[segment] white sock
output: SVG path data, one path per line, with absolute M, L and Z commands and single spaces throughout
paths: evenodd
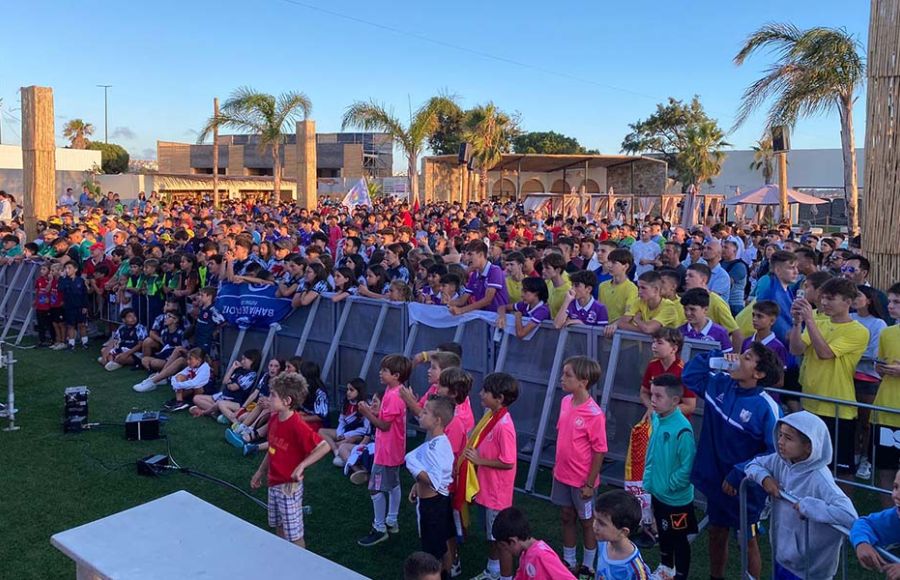
M 374 513 L 373 528 L 381 533 L 386 531 L 385 523 L 386 503 L 385 494 L 381 492 L 378 492 L 370 496 L 373 503 Z
M 499 559 L 495 560 L 491 559 L 488 559 L 487 564 L 486 571 L 493 575 L 500 575 L 500 563 Z
M 386 520 L 393 525 L 397 525 L 400 504 L 401 500 L 401 489 L 400 485 L 398 485 L 389 492 L 389 500 Z
M 594 569 L 596 565 L 596 560 L 597 548 L 591 549 L 585 548 L 583 556 L 583 565 L 589 568 Z
M 68 345 L 72 347 L 76 346 L 75 345 L 75 340 L 73 337 L 72 339 L 68 339 Z
M 88 344 L 88 337 L 86 336 L 81 336 L 81 343 L 84 345 Z
M 577 562 L 576 557 L 576 547 L 563 546 L 563 559 L 566 564 L 571 568 L 575 566 Z

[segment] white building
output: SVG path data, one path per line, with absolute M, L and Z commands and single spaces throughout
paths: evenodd
M 56 174 L 56 189 L 57 197 L 61 196 L 67 188 L 72 187 L 77 198 L 81 191 L 82 183 L 85 179 L 85 172 L 91 171 L 95 166 L 99 168 L 101 164 L 101 152 L 92 150 L 82 150 L 62 148 L 56 148 L 55 154 Z M 23 179 L 23 159 L 21 146 L 15 145 L 0 145 L 0 188 L 15 196 L 17 200 L 21 201 L 24 190 Z
M 809 149 L 807 150 L 793 150 L 788 153 L 788 184 L 790 188 L 825 197 L 842 196 L 844 186 L 842 149 Z M 735 195 L 736 191 L 746 192 L 764 185 L 762 171 L 750 169 L 754 156 L 754 150 L 737 150 L 728 152 L 720 174 L 713 181 L 712 185 L 703 185 L 703 191 L 724 194 L 729 197 Z M 858 182 L 861 198 L 863 191 L 864 163 L 864 149 L 857 149 Z M 772 182 L 778 184 L 778 163 L 774 160 Z

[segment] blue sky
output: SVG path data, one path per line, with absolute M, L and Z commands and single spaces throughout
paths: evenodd
M 670 95 L 685 100 L 698 93 L 707 111 L 729 129 L 742 92 L 771 60 L 762 53 L 739 69 L 730 62 L 746 35 L 768 21 L 787 21 L 801 27 L 824 26 L 844 27 L 865 45 L 868 26 L 868 1 L 760 0 L 749 2 L 632 0 L 628 2 L 527 0 L 500 2 L 465 0 L 441 3 L 398 0 L 383 2 L 304 0 L 110 2 L 33 0 L 6 4 L 0 26 L 0 96 L 3 100 L 2 142 L 19 143 L 18 87 L 34 84 L 54 87 L 58 134 L 67 119 L 82 118 L 96 126 L 95 139 L 103 137 L 103 92 L 96 84 L 109 84 L 109 140 L 123 144 L 136 158 L 155 157 L 155 140 L 192 141 L 210 112 L 214 95 L 224 99 L 237 86 L 246 85 L 269 92 L 300 89 L 311 98 L 318 131 L 339 131 L 342 112 L 353 100 L 373 98 L 394 106 L 401 115 L 444 88 L 460 96 L 464 107 L 492 100 L 504 110 L 519 112 L 525 130 L 555 130 L 575 137 L 585 146 L 616 154 L 630 123 L 647 116 Z M 840 146 L 837 114 L 800 121 L 792 138 L 795 149 Z M 748 148 L 761 134 L 762 114 L 728 137 L 736 148 Z M 855 107 L 857 145 L 864 144 L 865 93 Z M 42 48 L 28 46 L 37 37 Z

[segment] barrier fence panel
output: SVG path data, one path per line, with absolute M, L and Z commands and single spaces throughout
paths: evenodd
M 404 352 L 408 330 L 405 304 L 359 297 L 345 299 L 344 308 L 350 309 L 337 351 L 340 362 L 335 377 L 337 385 L 344 385 L 351 379 L 358 376 L 362 377 L 371 388 L 375 389 L 380 385 L 379 374 L 379 363 L 381 358 L 388 354 Z
M 297 308 L 280 322 L 282 329 L 277 335 L 273 351 L 274 355 L 285 360 L 297 355 L 317 363 L 322 370 L 323 380 L 328 388 L 330 397 L 335 394 L 328 379 L 332 376 L 337 360 L 327 361 L 327 355 L 334 336 L 334 331 L 339 303 L 334 303 L 329 295 L 324 294 L 308 306 Z
M 34 288 L 34 283 L 40 268 L 40 264 L 36 262 L 24 261 L 5 267 L 0 274 L 0 279 L 4 279 L 3 297 L 2 301 L 4 305 L 0 310 L 0 340 L 5 340 L 15 334 L 15 344 L 20 344 L 25 335 L 34 333 L 32 323 L 35 319 L 34 306 L 35 293 Z

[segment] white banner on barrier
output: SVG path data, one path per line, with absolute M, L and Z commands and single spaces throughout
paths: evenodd
M 452 315 L 446 307 L 416 303 L 407 303 L 410 324 L 419 323 L 434 328 L 454 328 L 464 323 L 476 320 L 482 320 L 493 326 L 496 326 L 497 314 L 493 312 L 483 311 L 474 311 L 459 315 Z M 507 321 L 504 330 L 509 334 L 515 336 L 515 319 L 513 315 L 506 314 Z M 538 328 L 534 328 L 523 340 L 531 340 Z M 500 340 L 496 334 L 493 340 Z

